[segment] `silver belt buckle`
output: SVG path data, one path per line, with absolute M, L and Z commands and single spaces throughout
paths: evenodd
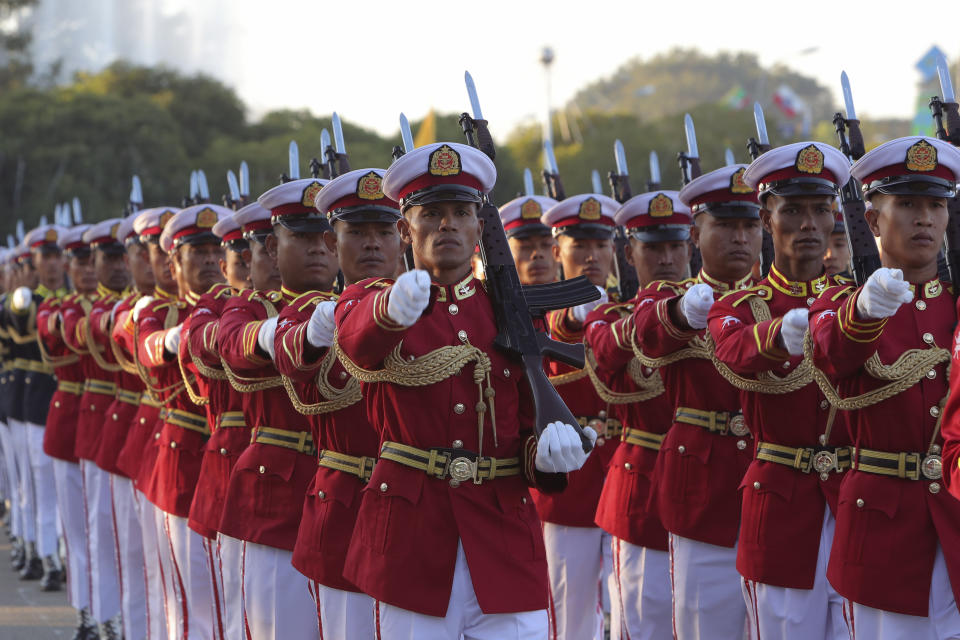
M 747 435 L 749 431 L 744 418 L 742 414 L 736 414 L 729 417 L 728 427 L 730 432 L 737 437 L 741 437 Z
M 813 462 L 813 468 L 819 473 L 824 474 L 834 470 L 839 470 L 837 455 L 835 451 L 818 451 L 814 453 Z
M 457 487 L 462 482 L 473 479 L 476 481 L 477 462 L 473 461 L 466 457 L 458 457 L 450 461 L 447 472 L 450 477 L 450 486 Z
M 930 480 L 939 480 L 942 476 L 942 463 L 940 455 L 930 454 L 923 458 L 921 465 L 921 471 L 924 477 Z

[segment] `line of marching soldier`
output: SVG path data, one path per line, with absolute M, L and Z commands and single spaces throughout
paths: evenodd
M 960 171 L 960 150 L 934 139 L 910 136 L 881 145 L 852 165 L 831 145 L 801 141 L 703 175 L 677 191 L 655 190 L 620 203 L 596 192 L 556 200 L 528 194 L 503 205 L 500 214 L 523 285 L 584 276 L 603 291 L 599 300 L 548 313 L 543 323 L 555 340 L 586 345 L 586 367 L 546 363 L 552 381 L 594 448 L 586 454 L 575 426 L 553 421 L 537 436 L 532 398 L 522 367 L 496 347 L 497 327 L 485 285 L 470 268 L 482 230 L 477 211 L 497 178 L 493 162 L 475 148 L 450 142 L 410 150 L 385 171 L 373 168 L 285 182 L 236 211 L 208 203 L 145 210 L 90 225 L 41 225 L 5 256 L 0 409 L 1 487 L 10 504 L 16 567 L 56 589 L 65 574 L 70 603 L 81 615 L 76 638 L 230 638 L 602 639 L 607 610 L 612 638 L 960 638 L 956 585 L 960 585 L 960 496 L 956 402 L 948 400 L 950 358 L 960 358 L 952 285 L 938 279 L 937 258 Z M 833 203 L 852 173 L 863 186 L 869 226 L 883 245 L 883 265 L 858 289 L 839 274 L 848 260 L 823 261 L 833 237 L 843 237 Z M 617 225 L 627 229 L 626 253 L 642 287 L 631 301 L 607 293 Z M 771 235 L 776 253 L 768 276 L 753 274 L 764 230 Z M 692 245 L 701 253 L 702 271 L 686 278 Z M 407 246 L 415 268 L 403 268 Z

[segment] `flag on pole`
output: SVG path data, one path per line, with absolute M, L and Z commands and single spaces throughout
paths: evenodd
M 799 113 L 803 111 L 806 105 L 802 99 L 786 84 L 781 84 L 773 95 L 773 102 L 787 118 L 793 118 Z
M 738 85 L 732 88 L 722 98 L 721 103 L 731 108 L 739 110 L 747 106 L 748 101 L 746 93 L 741 86 Z

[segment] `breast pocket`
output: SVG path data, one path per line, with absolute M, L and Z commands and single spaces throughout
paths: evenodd
M 504 547 L 519 560 L 525 561 L 542 559 L 545 555 L 541 522 L 526 486 L 519 482 L 495 481 L 490 483 L 495 486 L 498 503 L 503 514 L 501 521 L 501 529 Z
M 375 468 L 371 480 L 363 490 L 364 495 L 359 522 L 363 525 L 360 529 L 361 541 L 367 547 L 380 554 L 384 554 L 387 548 L 408 537 L 416 534 L 418 518 L 417 507 L 420 501 L 426 476 L 423 472 L 380 460 Z
M 298 498 L 293 495 L 294 489 L 290 481 L 296 466 L 298 453 L 266 445 L 258 445 L 254 444 L 242 455 L 233 472 L 238 475 L 238 479 L 244 488 L 244 493 L 252 498 L 254 515 L 265 518 L 272 518 L 289 513 L 290 508 Z M 298 499 L 302 501 L 302 494 Z
M 776 528 L 777 514 L 786 514 L 793 495 L 797 479 L 797 472 L 787 467 L 770 463 L 764 463 L 751 465 L 739 486 L 742 497 L 742 517 L 740 533 L 745 544 L 762 548 L 770 535 L 769 529 Z
M 836 522 L 835 540 L 844 540 L 844 557 L 847 563 L 861 565 L 867 558 L 894 558 L 899 551 L 892 542 L 896 538 L 885 534 L 898 513 L 903 481 L 893 478 L 871 477 L 864 473 L 850 472 L 841 487 Z
M 661 450 L 663 491 L 674 502 L 694 506 L 703 506 L 707 502 L 711 480 L 709 462 L 712 454 L 713 438 L 696 435 L 691 437 L 672 439 L 666 447 Z

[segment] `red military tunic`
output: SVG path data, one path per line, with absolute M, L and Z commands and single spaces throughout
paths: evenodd
M 63 297 L 50 297 L 37 308 L 37 331 L 44 360 L 53 367 L 57 380 L 57 389 L 52 398 L 46 424 L 43 444 L 44 452 L 51 457 L 70 462 L 79 462 L 74 453 L 77 424 L 84 378 L 79 356 L 69 349 L 61 334 L 61 315 L 65 306 L 73 304 L 78 294 L 73 293 Z
M 115 322 L 125 322 L 126 318 L 133 306 L 143 296 L 135 292 L 127 295 L 119 301 L 111 312 L 99 314 L 100 320 L 91 325 L 94 340 L 103 347 L 105 352 L 110 354 L 110 361 L 118 366 L 117 379 L 117 395 L 115 401 L 108 410 L 108 417 L 106 421 L 95 461 L 100 468 L 110 473 L 130 477 L 127 473 L 118 467 L 118 459 L 137 415 L 141 407 L 141 400 L 145 387 L 130 356 L 123 353 L 113 336 Z
M 135 486 L 142 492 L 148 483 L 156 458 L 156 450 L 155 441 L 162 426 L 160 419 L 161 404 L 160 396 L 156 391 L 159 383 L 155 375 L 139 363 L 137 342 L 135 337 L 139 337 L 132 315 L 135 300 L 131 306 L 125 304 L 118 309 L 111 335 L 124 359 L 131 363 L 144 385 L 144 390 L 141 395 L 139 408 L 134 416 L 123 446 L 118 454 L 117 467 L 120 472 L 134 480 Z M 154 291 L 154 304 L 176 299 L 158 287 Z
M 91 317 L 96 323 L 103 312 L 108 315 L 119 298 L 117 293 L 100 284 L 91 302 L 81 297 L 77 299 L 79 304 L 66 307 L 62 313 L 64 341 L 70 348 L 81 355 L 80 365 L 85 377 L 84 391 L 80 401 L 80 411 L 74 451 L 78 458 L 91 461 L 95 460 L 111 404 L 115 401 L 117 373 L 105 359 L 104 346 L 96 343 L 92 334 Z M 106 369 L 100 363 L 108 365 Z
M 357 458 L 367 458 L 357 466 L 370 472 L 378 454 L 379 436 L 368 420 L 360 394 L 359 382 L 350 376 L 331 350 L 323 349 L 315 362 L 305 362 L 302 357 L 305 349 L 307 324 L 318 302 L 334 298 L 329 293 L 312 292 L 295 299 L 280 313 L 276 338 L 276 365 L 280 373 L 290 378 L 300 402 L 308 404 L 324 404 L 338 407 L 308 417 L 316 442 L 324 451 L 324 460 L 329 459 L 329 451 Z M 357 587 L 343 577 L 345 560 L 359 511 L 363 489 L 367 482 L 360 474 L 319 465 L 306 493 L 301 521 L 292 558 L 292 565 L 309 578 L 331 588 L 357 592 Z M 322 394 L 316 379 L 318 375 L 324 375 Z
M 337 306 L 338 341 L 347 359 L 367 370 L 380 369 L 393 351 L 392 366 L 414 361 L 440 348 L 476 348 L 470 353 L 490 359 L 489 381 L 475 382 L 476 364 L 469 362 L 458 372 L 421 387 L 379 382 L 364 386 L 365 408 L 382 442 L 394 442 L 422 449 L 454 447 L 497 458 L 520 458 L 521 475 L 496 478 L 476 484 L 468 480 L 457 485 L 381 457 L 363 494 L 356 530 L 345 565 L 345 577 L 370 596 L 402 608 L 434 616 L 444 616 L 449 601 L 459 540 L 463 547 L 480 608 L 485 613 L 506 613 L 542 609 L 547 606 L 548 576 L 540 522 L 527 487 L 533 485 L 563 487 L 566 476 L 541 474 L 535 471 L 536 440 L 532 433 L 533 406 L 522 367 L 496 349 L 492 343 L 497 332 L 491 304 L 481 281 L 469 276 L 454 285 L 433 285 L 430 304 L 415 325 L 405 329 L 395 324 L 386 314 L 390 280 L 367 280 L 346 288 Z M 477 407 L 484 398 L 480 386 L 495 392 L 482 416 L 483 431 L 480 438 Z
M 610 464 L 596 511 L 595 523 L 609 533 L 632 544 L 662 551 L 668 551 L 667 534 L 656 510 L 648 504 L 654 481 L 654 471 L 659 449 L 657 438 L 643 437 L 644 445 L 626 442 L 627 434 L 637 430 L 662 437 L 672 425 L 673 408 L 665 391 L 660 374 L 636 361 L 630 342 L 633 334 L 633 302 L 628 304 L 610 303 L 597 307 L 587 318 L 584 342 L 590 351 L 601 383 L 623 402 L 610 404 L 610 414 L 623 424 L 623 433 Z
M 281 292 L 245 291 L 227 301 L 220 319 L 219 342 L 223 363 L 233 374 L 231 382 L 243 392 L 244 413 L 255 438 L 275 430 L 283 432 L 287 438 L 304 443 L 303 452 L 275 444 L 252 442 L 241 454 L 231 474 L 219 529 L 224 535 L 285 550 L 292 551 L 301 517 L 305 493 L 317 466 L 309 420 L 293 408 L 277 370 L 267 355 L 260 352 L 257 343 L 257 334 L 264 320 L 275 314 L 298 295 L 285 289 Z
M 568 474 L 568 487 L 560 494 L 545 494 L 534 489 L 531 493 L 542 521 L 566 526 L 595 527 L 594 520 L 608 465 L 616 449 L 616 439 L 621 435 L 617 418 L 606 420 L 609 407 L 597 394 L 586 372 L 551 360 L 547 365 L 551 380 L 567 406 L 582 425 L 590 425 L 597 431 L 598 437 L 594 449 L 583 466 L 578 470 Z M 548 313 L 547 320 L 550 337 L 563 342 L 577 344 L 583 342 L 584 330 L 572 330 L 567 324 L 566 319 L 568 310 L 564 309 Z
M 725 283 L 714 280 L 702 271 L 697 279 L 678 283 L 654 282 L 638 294 L 634 317 L 636 344 L 646 358 L 683 357 L 660 368 L 670 403 L 675 412 L 673 423 L 662 444 L 655 472 L 654 490 L 651 500 L 667 530 L 679 536 L 720 546 L 733 547 L 737 540 L 740 516 L 739 484 L 753 455 L 747 434 L 738 436 L 729 431 L 725 436 L 679 420 L 678 411 L 690 415 L 699 412 L 726 412 L 730 417 L 740 412 L 739 392 L 718 373 L 710 357 L 710 348 L 702 345 L 706 332 L 684 330 L 674 325 L 669 316 L 667 302 L 678 297 L 697 281 L 711 284 L 717 297 L 724 292 L 752 285 L 748 278 L 736 283 Z
M 209 435 L 205 412 L 190 399 L 184 387 L 184 382 L 175 356 L 167 353 L 164 345 L 165 333 L 185 321 L 200 296 L 191 292 L 177 300 L 156 300 L 141 311 L 137 325 L 138 336 L 137 353 L 140 363 L 157 381 L 155 389 L 161 392 L 164 408 L 161 417 L 162 427 L 155 436 L 156 458 L 152 471 L 143 488 L 145 496 L 160 509 L 170 514 L 187 518 L 195 488 L 204 446 Z
M 960 603 L 960 502 L 941 489 L 940 480 L 931 481 L 920 474 L 918 481 L 876 474 L 856 469 L 846 472 L 840 488 L 835 534 L 827 577 L 841 595 L 866 606 L 911 615 L 928 616 L 929 591 L 937 544 L 942 548 L 955 599 Z M 949 349 L 958 318 L 948 284 L 935 280 L 914 285 L 914 301 L 901 306 L 892 318 L 876 321 L 862 319 L 855 308 L 859 291 L 849 287 L 829 289 L 810 309 L 815 364 L 837 385 L 841 397 L 848 398 L 886 386 L 891 381 L 874 377 L 866 368 L 893 364 L 911 349 L 930 357 L 932 349 Z M 934 438 L 943 400 L 948 390 L 947 363 L 942 360 L 910 378 L 914 383 L 898 394 L 848 414 L 855 448 L 894 453 L 913 452 L 922 460 L 930 450 L 932 439 L 939 454 L 942 438 Z
M 220 522 L 230 474 L 240 454 L 250 442 L 250 430 L 243 415 L 242 394 L 232 388 L 222 368 L 218 346 L 219 319 L 225 304 L 235 292 L 228 284 L 217 284 L 201 297 L 191 315 L 184 324 L 180 350 L 181 366 L 195 377 L 195 392 L 208 400 L 204 405 L 208 424 L 213 432 L 206 444 L 192 504 L 189 511 L 188 525 L 197 532 L 214 538 Z
M 752 381 L 766 371 L 804 385 L 794 391 L 775 394 L 770 380 L 763 383 L 771 392 L 741 391 L 740 396 L 747 425 L 756 441 L 794 448 L 817 448 L 823 445 L 832 450 L 849 444 L 845 426 L 834 418 L 827 441 L 821 443 L 821 436 L 827 435 L 830 406 L 810 374 L 804 375 L 803 356 L 789 356 L 777 343 L 783 315 L 793 308 L 808 308 L 827 287 L 837 283 L 826 275 L 810 282 L 790 282 L 773 266 L 766 278 L 753 288 L 729 293 L 715 303 L 709 312 L 709 332 L 714 337 L 716 356 L 736 374 Z M 812 589 L 814 584 L 824 511 L 827 505 L 835 514 L 842 473 L 828 471 L 822 476 L 812 468 L 813 457 L 806 472 L 775 462 L 753 459 L 741 483 L 742 511 L 737 553 L 737 569 L 746 579 L 788 588 Z

